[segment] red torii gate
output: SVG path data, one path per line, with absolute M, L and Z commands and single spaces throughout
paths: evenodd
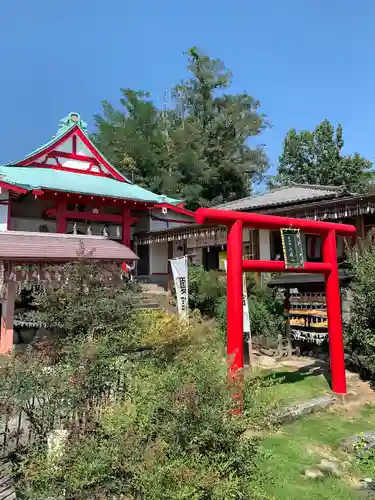
M 346 384 L 341 309 L 340 289 L 337 260 L 336 235 L 354 237 L 356 230 L 354 226 L 349 225 L 284 217 L 204 208 L 200 208 L 196 212 L 195 217 L 198 224 L 214 223 L 227 226 L 228 230 L 227 245 L 227 352 L 229 363 L 229 377 L 235 379 L 244 366 L 243 327 L 243 286 L 242 275 L 243 271 L 258 272 L 283 272 L 288 271 L 304 273 L 321 273 L 325 276 L 330 362 L 333 392 L 340 394 L 346 394 Z M 302 268 L 286 268 L 285 263 L 281 261 L 243 260 L 243 230 L 245 226 L 253 228 L 274 230 L 284 228 L 298 229 L 321 235 L 323 239 L 323 262 L 319 263 L 305 262 Z

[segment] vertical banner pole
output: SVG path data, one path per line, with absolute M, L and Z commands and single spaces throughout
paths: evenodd
M 244 334 L 247 334 L 248 338 L 247 342 L 248 346 L 249 367 L 252 367 L 252 343 L 251 330 L 250 319 L 248 299 L 247 292 L 247 286 L 246 275 L 247 274 L 243 273 L 243 324 Z
M 342 323 L 341 314 L 341 300 L 337 258 L 336 239 L 336 234 L 334 230 L 330 230 L 324 239 L 323 244 L 323 256 L 324 262 L 332 264 L 332 271 L 326 275 L 326 294 L 329 344 L 332 382 L 332 391 L 338 394 L 346 394 L 346 380 Z

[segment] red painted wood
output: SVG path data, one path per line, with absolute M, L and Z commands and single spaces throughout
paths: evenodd
M 96 176 L 110 178 L 114 178 L 109 174 L 107 174 L 101 171 L 97 172 L 90 170 L 90 166 L 85 170 L 77 169 L 69 167 L 65 167 L 61 165 L 54 165 L 42 163 L 34 162 L 27 166 L 34 167 L 45 168 L 60 171 L 65 171 L 74 173 L 79 174 L 83 174 Z
M 48 146 L 40 150 L 27 158 L 16 163 L 13 165 L 22 166 L 29 166 L 38 159 L 53 152 L 60 145 L 75 135 L 79 137 L 80 139 L 91 152 L 96 160 L 106 168 L 113 178 L 121 182 L 127 182 L 125 178 L 114 169 L 108 162 L 93 145 L 91 142 L 81 130 L 78 125 L 76 125 L 66 133 L 62 135 Z
M 75 135 L 73 135 L 72 140 L 72 149 L 73 153 L 76 153 L 77 151 L 77 136 Z
M 354 226 L 332 223 L 267 215 L 201 208 L 197 210 L 195 217 L 198 224 L 214 223 L 228 226 L 227 250 L 228 254 L 227 289 L 227 344 L 229 367 L 229 375 L 232 380 L 237 377 L 236 372 L 241 372 L 243 365 L 243 323 L 242 290 L 242 271 L 285 271 L 285 263 L 278 261 L 270 261 L 242 260 L 243 243 L 242 238 L 242 226 L 269 229 L 294 228 L 324 235 L 323 252 L 323 263 L 305 263 L 303 268 L 293 271 L 319 273 L 325 273 L 328 326 L 328 333 L 330 349 L 330 359 L 333 391 L 339 394 L 346 394 L 346 382 L 341 311 L 341 303 L 336 244 L 336 235 L 355 237 L 356 230 Z M 243 402 L 243 386 L 239 385 L 242 389 L 232 396 L 239 402 Z
M 122 217 L 122 244 L 130 248 L 131 241 L 130 240 L 130 230 L 131 226 L 134 222 L 140 220 L 136 218 L 131 216 L 130 211 L 129 209 L 124 209 Z
M 205 208 L 200 208 L 195 212 L 195 217 L 198 224 L 213 222 L 220 223 L 227 225 L 231 224 L 240 219 L 246 227 L 266 229 L 295 228 L 308 232 L 320 234 L 325 234 L 331 230 L 335 230 L 337 235 L 348 236 L 354 236 L 356 232 L 355 226 L 350 225 L 301 219 L 268 215 L 221 210 Z
M 11 229 L 11 215 L 12 201 L 10 195 L 8 198 L 8 204 L 7 221 L 7 230 L 10 231 Z
M 283 272 L 306 273 L 319 273 L 326 274 L 332 271 L 332 266 L 330 263 L 322 262 L 305 262 L 303 268 L 285 268 L 285 262 L 281 261 L 248 260 L 243 260 L 243 270 L 249 272 Z
M 65 213 L 66 211 L 66 204 L 63 202 L 58 201 L 60 202 L 57 203 L 57 208 L 55 209 L 56 225 L 56 232 L 59 233 L 66 233 L 67 222 Z
M 116 206 L 124 208 L 124 207 L 135 210 L 140 212 L 147 211 L 153 208 L 154 204 L 150 203 L 131 200 L 126 200 L 117 198 L 105 197 L 97 195 L 82 194 L 48 190 L 44 189 L 41 199 L 46 200 L 59 200 L 70 203 L 89 204 L 94 204 L 100 206 Z
M 182 208 L 178 205 L 174 205 L 167 203 L 158 203 L 160 204 L 155 204 L 155 208 L 166 208 L 177 213 L 178 213 L 189 216 L 194 218 L 195 216 L 194 212 L 192 212 L 183 208 Z
M 76 132 L 78 136 L 94 156 L 94 157 L 98 159 L 100 163 L 104 165 L 110 174 L 111 173 L 114 178 L 122 182 L 127 182 L 125 178 L 115 170 L 99 152 L 93 145 L 91 142 L 80 129 L 78 126 Z
M 346 380 L 345 365 L 341 307 L 340 284 L 338 270 L 336 242 L 336 233 L 332 229 L 325 237 L 323 243 L 323 256 L 324 262 L 329 263 L 332 267 L 331 272 L 327 274 L 325 279 L 326 287 L 327 318 L 328 322 L 328 334 L 332 383 L 332 391 L 338 394 L 346 394 Z
M 59 137 L 53 142 L 48 146 L 44 148 L 30 156 L 14 164 L 18 166 L 28 166 L 32 162 L 45 155 L 53 151 L 57 147 L 63 143 L 68 139 L 73 136 L 78 129 L 78 126 L 76 125 L 68 132 Z
M 100 165 L 100 162 L 94 157 L 79 154 L 75 153 L 71 153 L 60 151 L 55 150 L 53 151 L 47 155 L 47 158 L 61 158 L 70 159 L 78 161 L 88 162 L 98 166 Z
M 22 194 L 26 194 L 28 191 L 24 188 L 18 187 L 20 186 L 15 186 L 5 182 L 1 181 L 0 182 L 0 187 L 1 187 L 10 191 L 11 191 Z
M 243 324 L 243 289 L 242 266 L 243 226 L 242 221 L 237 221 L 228 228 L 227 245 L 228 256 L 227 265 L 227 350 L 228 378 L 234 390 L 232 396 L 235 401 L 234 413 L 241 413 L 243 404 L 243 385 L 242 381 L 243 377 L 244 359 Z

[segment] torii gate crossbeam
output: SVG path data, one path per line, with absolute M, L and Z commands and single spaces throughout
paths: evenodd
M 336 244 L 336 235 L 352 238 L 356 232 L 355 227 L 350 225 L 250 213 L 242 213 L 231 211 L 203 208 L 196 210 L 195 218 L 198 224 L 211 224 L 226 225 L 228 229 L 227 246 L 227 352 L 229 363 L 229 374 L 231 379 L 236 379 L 244 366 L 243 329 L 243 317 L 242 302 L 243 298 L 242 281 L 242 271 L 321 273 L 325 276 L 330 362 L 333 393 L 346 394 L 346 384 L 340 291 Z M 323 239 L 323 263 L 313 263 L 305 262 L 303 268 L 286 269 L 284 261 L 243 260 L 242 256 L 243 240 L 243 227 L 266 229 L 274 229 L 291 228 L 321 235 Z

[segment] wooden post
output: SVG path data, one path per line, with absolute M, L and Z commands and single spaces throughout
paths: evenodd
M 66 216 L 65 212 L 66 210 L 66 204 L 63 202 L 59 202 L 57 203 L 56 212 L 56 233 L 60 233 L 65 234 L 67 229 Z
M 130 214 L 130 210 L 128 209 L 124 209 L 123 213 L 122 228 L 122 244 L 130 248 L 130 229 L 132 220 L 131 219 Z
M 290 291 L 289 289 L 285 289 L 284 294 L 284 308 L 285 328 L 285 332 L 287 343 L 287 353 L 288 357 L 292 357 L 292 341 L 291 337 L 290 320 Z
M 357 244 L 361 239 L 363 241 L 365 237 L 364 221 L 363 216 L 357 216 L 355 219 L 356 235 L 356 240 Z
M 249 332 L 248 344 L 248 348 L 249 366 L 250 370 L 252 370 L 253 366 L 253 354 L 252 343 L 252 339 L 251 332 Z
M 13 329 L 14 311 L 16 295 L 17 284 L 13 281 L 8 281 L 6 287 L 7 285 L 7 298 L 2 304 L 1 328 L 0 331 L 0 354 L 7 354 L 12 351 L 13 343 Z

